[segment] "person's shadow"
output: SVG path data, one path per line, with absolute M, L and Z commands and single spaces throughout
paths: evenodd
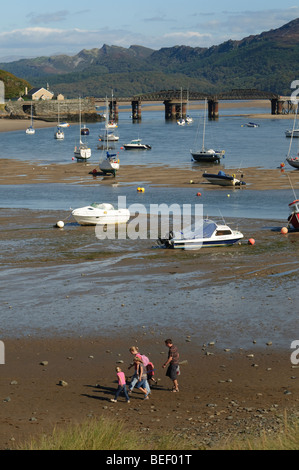
M 81 396 L 83 396 L 94 399 L 99 400 L 105 401 L 109 400 L 114 397 L 115 393 L 115 388 L 99 385 L 85 385 L 85 387 L 92 388 L 94 393 L 102 394 L 100 395 L 96 395 L 85 393 L 87 394 L 81 394 Z

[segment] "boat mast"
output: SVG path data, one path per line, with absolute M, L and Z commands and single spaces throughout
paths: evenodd
M 204 114 L 204 119 L 203 134 L 202 150 L 203 152 L 204 150 L 204 146 L 205 134 L 206 118 L 206 111 L 207 99 L 205 98 Z
M 287 156 L 287 158 L 289 158 L 291 150 L 292 145 L 293 137 L 294 134 L 296 121 L 298 109 L 298 103 L 296 109 L 296 110 L 294 118 L 293 127 L 291 135 L 289 148 Z

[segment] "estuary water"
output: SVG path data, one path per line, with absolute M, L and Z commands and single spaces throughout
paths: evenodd
M 298 326 L 297 310 L 293 304 L 297 287 L 296 273 L 279 278 L 269 277 L 253 280 L 221 279 L 221 283 L 208 285 L 204 271 L 198 272 L 195 279 L 187 273 L 169 274 L 167 264 L 161 261 L 161 272 L 143 271 L 142 256 L 154 257 L 151 266 L 156 269 L 159 264 L 146 241 L 126 248 L 124 240 L 119 250 L 111 248 L 113 255 L 96 261 L 82 261 L 74 265 L 59 263 L 35 267 L 21 264 L 33 249 L 42 250 L 45 259 L 51 260 L 53 250 L 68 250 L 68 243 L 75 239 L 78 256 L 95 244 L 95 236 L 88 230 L 72 224 L 53 235 L 53 225 L 44 222 L 43 216 L 39 216 L 38 227 L 34 226 L 30 235 L 30 211 L 44 211 L 48 219 L 51 212 L 61 211 L 61 219 L 72 209 L 95 202 L 108 202 L 117 205 L 119 196 L 126 196 L 127 206 L 139 202 L 147 211 L 151 204 L 203 204 L 204 215 L 235 219 L 237 223 L 245 219 L 284 221 L 288 215 L 288 204 L 293 195 L 291 190 L 267 191 L 232 190 L 216 187 L 206 192 L 200 201 L 196 198 L 197 186 L 187 184 L 185 188 L 152 187 L 146 184 L 144 193 L 136 193 L 136 185 L 119 184 L 116 179 L 111 185 L 70 183 L 64 184 L 0 185 L 0 208 L 5 219 L 8 213 L 12 218 L 11 226 L 1 226 L 2 232 L 11 231 L 11 242 L 2 239 L 1 250 L 8 250 L 13 263 L 2 264 L 0 272 L 1 290 L 1 339 L 7 336 L 38 335 L 109 334 L 118 327 L 135 332 L 143 326 L 161 331 L 168 336 L 176 336 L 179 330 L 203 342 L 216 339 L 221 346 L 244 347 L 250 345 L 253 338 L 258 339 L 261 344 L 270 339 L 278 346 L 288 347 Z M 202 145 L 203 110 L 191 112 L 194 122 L 182 128 L 175 123 L 165 121 L 163 111 L 143 111 L 141 123 L 133 123 L 128 112 L 120 112 L 118 132 L 120 139 L 115 149 L 119 154 L 121 166 L 130 165 L 172 166 L 178 168 L 190 168 L 198 164 L 191 162 L 190 148 Z M 278 168 L 288 152 L 289 141 L 284 133 L 292 124 L 292 120 L 268 119 L 258 120 L 259 128 L 249 128 L 244 126 L 249 119 L 238 115 L 248 113 L 248 108 L 220 109 L 220 120 L 207 122 L 206 145 L 226 151 L 221 168 L 228 172 L 232 168 L 239 168 L 258 167 L 265 169 Z M 41 165 L 56 163 L 80 164 L 72 160 L 74 147 L 79 142 L 79 125 L 71 125 L 65 132 L 65 141 L 54 140 L 54 128 L 37 129 L 35 135 L 26 135 L 24 131 L 0 133 L 0 159 L 28 161 Z M 90 134 L 86 139 L 92 150 L 91 164 L 96 168 L 102 153 L 97 149 L 101 123 L 89 124 Z M 13 232 L 13 211 L 19 214 L 21 209 L 26 209 L 26 240 Z M 124 144 L 137 137 L 152 146 L 152 150 L 137 153 L 120 150 Z M 16 247 L 24 250 L 19 262 L 16 258 Z M 251 109 L 250 113 L 264 113 L 266 108 Z M 44 230 L 43 240 L 36 237 L 37 230 Z M 230 265 L 223 256 L 224 268 Z M 281 299 L 286 299 L 284 313 Z M 102 251 L 100 244 L 94 249 Z
M 182 127 L 173 122 L 165 121 L 164 111 L 143 111 L 141 122 L 133 123 L 129 112 L 120 112 L 117 132 L 120 138 L 113 151 L 118 152 L 121 166 L 132 165 L 157 167 L 166 165 L 178 168 L 191 168 L 202 172 L 201 164 L 191 161 L 190 149 L 202 145 L 203 117 L 203 110 L 192 111 L 193 124 Z M 212 172 L 222 169 L 228 172 L 231 168 L 239 168 L 245 171 L 249 167 L 258 167 L 266 169 L 278 168 L 288 152 L 289 140 L 285 136 L 285 130 L 292 126 L 292 120 L 266 119 L 258 119 L 259 128 L 249 128 L 244 125 L 250 120 L 239 114 L 271 112 L 269 103 L 269 110 L 262 108 L 220 108 L 219 120 L 206 122 L 206 145 L 216 149 L 225 149 L 225 156 L 220 165 L 211 165 Z M 68 210 L 95 202 L 107 201 L 117 205 L 119 196 L 126 196 L 127 205 L 138 202 L 142 203 L 148 209 L 150 204 L 172 203 L 185 204 L 194 204 L 194 196 L 201 188 L 190 186 L 183 188 L 148 188 L 136 201 L 136 188 L 132 189 L 132 185 L 120 184 L 116 181 L 110 186 L 93 185 L 65 184 L 44 184 L 0 186 L 0 207 L 51 210 Z M 266 191 L 229 190 L 215 187 L 213 191 L 205 192 L 205 198 L 199 202 L 205 204 L 204 213 L 210 216 L 225 216 L 270 219 L 284 219 L 288 215 L 286 209 L 293 195 L 292 190 Z M 26 135 L 24 131 L 0 133 L 0 158 L 17 159 L 43 165 L 54 163 L 81 164 L 72 160 L 74 147 L 79 142 L 79 126 L 75 124 L 64 130 L 66 138 L 62 141 L 54 140 L 54 128 L 37 129 L 35 135 Z M 103 127 L 102 123 L 87 124 L 91 133 L 84 138 L 92 149 L 92 156 L 88 163 L 95 169 L 104 152 L 99 149 L 99 135 Z M 152 149 L 148 151 L 126 151 L 121 148 L 124 144 L 138 138 L 151 145 Z M 144 186 L 139 180 L 136 184 Z
M 191 161 L 190 150 L 202 146 L 203 128 L 203 110 L 196 110 L 192 113 L 193 123 L 182 127 L 171 121 L 165 121 L 164 111 L 143 111 L 141 122 L 133 123 L 128 112 L 119 112 L 119 125 L 117 130 L 119 140 L 114 149 L 120 152 L 121 165 L 147 165 L 162 166 L 166 164 L 180 168 L 188 168 L 197 164 Z M 292 118 L 288 120 L 271 119 L 261 119 L 257 121 L 260 127 L 256 128 L 250 128 L 243 126 L 251 119 L 238 115 L 248 113 L 262 113 L 271 111 L 264 108 L 235 108 L 222 109 L 220 104 L 220 118 L 215 121 L 206 121 L 205 145 L 210 148 L 225 150 L 225 157 L 221 163 L 226 171 L 232 168 L 240 168 L 257 167 L 269 169 L 278 167 L 285 158 L 288 151 L 289 142 L 284 133 L 286 129 L 292 128 L 293 123 Z M 6 158 L 30 161 L 42 164 L 57 163 L 67 163 L 72 161 L 74 146 L 79 144 L 79 125 L 73 124 L 65 130 L 65 139 L 61 141 L 54 140 L 54 128 L 37 129 L 35 135 L 26 135 L 24 131 L 18 131 L 6 133 L 0 133 L 0 158 Z M 90 135 L 85 138 L 92 150 L 91 163 L 97 164 L 101 155 L 101 151 L 97 149 L 99 143 L 98 139 L 103 127 L 101 123 L 87 124 L 90 129 Z M 136 152 L 120 150 L 123 145 L 139 137 L 143 142 L 152 146 L 152 151 Z

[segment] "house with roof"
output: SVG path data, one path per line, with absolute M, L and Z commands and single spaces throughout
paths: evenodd
M 53 93 L 47 89 L 42 87 L 43 88 L 33 88 L 27 93 L 26 97 L 32 100 L 52 100 L 54 96 L 54 93 Z

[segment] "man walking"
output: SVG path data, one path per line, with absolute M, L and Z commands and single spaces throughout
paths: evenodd
M 173 385 L 172 392 L 179 392 L 178 383 L 177 376 L 178 378 L 179 366 L 179 353 L 177 347 L 172 343 L 174 342 L 170 339 L 166 339 L 165 341 L 165 345 L 169 348 L 168 354 L 168 358 L 167 360 L 162 367 L 164 368 L 168 366 L 168 368 L 166 372 L 166 376 L 170 378 L 173 382 Z

